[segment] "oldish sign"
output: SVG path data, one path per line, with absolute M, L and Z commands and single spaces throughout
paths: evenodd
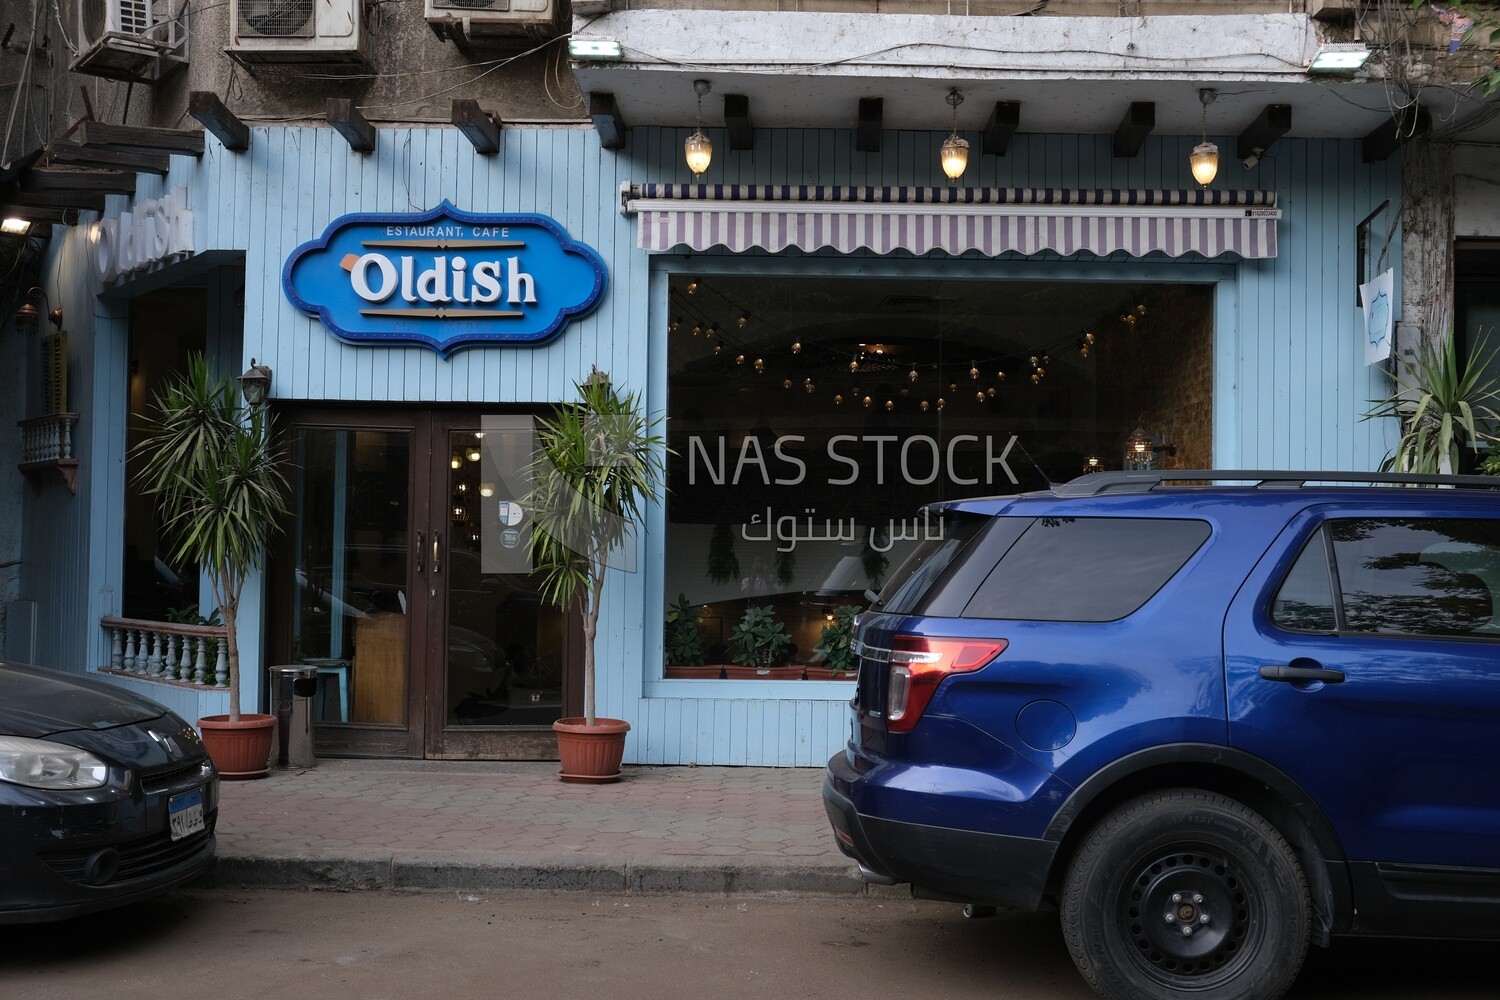
M 180 254 L 191 254 L 194 250 L 193 213 L 188 207 L 187 191 L 182 187 L 175 187 L 160 199 L 143 200 L 136 203 L 133 212 L 122 212 L 118 216 L 98 220 L 91 232 L 91 255 L 96 276 L 104 281 L 112 281 L 121 276 Z
M 421 214 L 355 214 L 334 219 L 319 239 L 301 245 L 289 257 L 282 272 L 285 295 L 298 308 L 319 318 L 331 334 L 356 345 L 426 345 L 443 356 L 473 345 L 541 345 L 551 340 L 570 322 L 591 312 L 601 301 L 606 285 L 606 268 L 597 251 L 573 240 L 555 220 L 539 214 L 474 214 L 461 211 L 446 202 Z

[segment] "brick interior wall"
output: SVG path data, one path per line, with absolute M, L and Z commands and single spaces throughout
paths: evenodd
M 1106 468 L 1122 468 L 1125 441 L 1139 422 L 1150 435 L 1161 435 L 1177 449 L 1174 456 L 1158 456 L 1159 469 L 1209 468 L 1212 464 L 1213 355 L 1212 348 L 1212 286 L 1199 285 L 1163 285 L 1144 288 L 1138 304 L 1146 307 L 1132 322 L 1118 318 L 1097 331 L 1099 423 L 1097 450 Z

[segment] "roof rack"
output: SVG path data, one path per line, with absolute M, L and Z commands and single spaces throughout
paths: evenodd
M 1148 471 L 1114 471 L 1082 475 L 1066 483 L 1053 486 L 1052 493 L 1064 497 L 1084 497 L 1121 493 L 1146 493 L 1168 482 L 1250 482 L 1258 489 L 1300 489 L 1310 482 L 1324 484 L 1377 484 L 1500 489 L 1500 477 L 1400 473 L 1270 470 L 1152 470 Z

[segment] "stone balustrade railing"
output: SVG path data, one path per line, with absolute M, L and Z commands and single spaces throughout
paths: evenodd
M 225 687 L 228 683 L 228 670 L 224 627 L 191 625 L 107 616 L 101 619 L 101 625 L 110 635 L 110 670 L 149 679 L 172 680 L 211 687 Z

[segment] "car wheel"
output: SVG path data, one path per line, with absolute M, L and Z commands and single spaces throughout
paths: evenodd
M 1307 883 L 1294 852 L 1277 830 L 1256 812 L 1221 794 L 1176 788 L 1141 797 L 1110 813 L 1090 832 L 1070 864 L 1063 888 L 1060 918 L 1067 945 L 1080 972 L 1097 992 L 1111 1000 L 1274 1000 L 1288 989 L 1301 967 L 1308 944 L 1310 920 Z

